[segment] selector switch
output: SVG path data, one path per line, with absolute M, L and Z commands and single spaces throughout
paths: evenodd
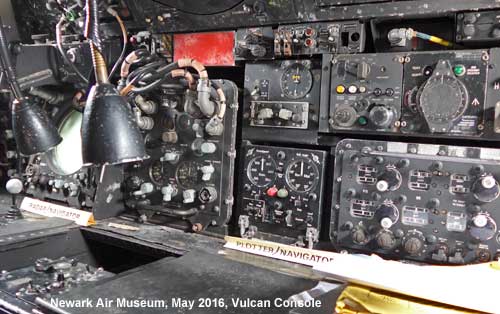
M 483 242 L 491 239 L 495 236 L 497 229 L 496 222 L 492 219 L 488 213 L 480 213 L 472 217 L 472 222 L 470 226 L 470 233 L 472 237 L 479 241 Z
M 379 192 L 393 191 L 397 190 L 401 186 L 402 180 L 402 176 L 400 172 L 396 169 L 392 167 L 386 167 L 384 172 L 383 172 L 378 176 L 377 180 L 376 187 Z
M 393 204 L 389 203 L 383 203 L 376 209 L 375 214 L 376 219 L 379 221 L 381 227 L 385 229 L 388 229 L 399 220 L 399 211 L 397 207 Z
M 161 192 L 163 195 L 163 201 L 165 202 L 169 202 L 173 199 L 171 198 L 174 197 L 178 194 L 178 191 L 176 187 L 171 184 L 168 185 L 164 187 L 162 187 Z
M 369 241 L 368 233 L 367 232 L 365 228 L 361 226 L 358 226 L 353 229 L 352 229 L 351 233 L 352 241 L 356 244 L 360 245 L 364 245 L 368 243 Z
M 500 191 L 500 187 L 498 181 L 491 175 L 484 175 L 477 180 L 472 186 L 472 190 L 476 199 L 482 202 L 487 203 L 491 202 L 498 198 Z
M 215 171 L 215 170 L 214 166 L 210 164 L 211 165 L 206 165 L 202 167 L 201 166 L 202 177 L 202 181 L 204 181 L 206 182 L 211 180 L 212 175 Z
M 144 182 L 146 183 L 142 183 L 140 187 L 140 190 L 136 191 L 133 192 L 133 195 L 136 196 L 144 196 L 148 194 L 153 192 L 154 188 L 154 186 L 153 184 L 149 182 Z
M 186 204 L 194 203 L 196 195 L 196 190 L 193 189 L 183 190 L 183 203 Z
M 172 164 L 176 164 L 179 160 L 180 159 L 180 155 L 176 152 L 166 152 L 162 158 L 160 158 L 160 161 L 164 161 L 169 162 Z
M 394 235 L 391 231 L 383 229 L 384 230 L 379 231 L 376 236 L 375 239 L 379 247 L 385 250 L 389 250 L 395 247 L 396 243 L 396 239 Z
M 386 128 L 391 126 L 395 117 L 394 111 L 392 109 L 385 106 L 380 105 L 376 105 L 370 110 L 369 117 L 372 123 L 378 127 L 381 128 Z
M 423 236 L 420 232 L 412 232 L 407 235 L 403 240 L 403 245 L 402 245 L 405 252 L 412 256 L 416 256 L 422 253 L 423 249 L 424 251 L 425 246 L 424 242 L 425 240 Z

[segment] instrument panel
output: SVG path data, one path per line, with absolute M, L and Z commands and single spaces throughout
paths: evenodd
M 319 97 L 321 74 L 321 65 L 319 60 L 288 60 L 284 61 L 264 61 L 247 64 L 245 70 L 245 94 L 243 112 L 243 132 L 242 137 L 247 140 L 289 141 L 303 143 L 316 143 L 318 126 L 319 110 Z M 275 133 L 277 129 L 286 130 L 286 132 Z
M 326 160 L 326 152 L 322 151 L 247 144 L 242 149 L 244 175 L 240 178 L 239 209 L 238 223 L 240 228 L 240 235 L 244 237 L 260 237 L 312 247 L 318 240 L 321 223 L 321 210 L 323 194 L 323 178 Z
M 231 215 L 233 203 L 233 181 L 234 171 L 237 101 L 237 88 L 231 81 L 218 81 L 222 87 L 227 99 L 226 112 L 215 133 L 206 127 L 211 119 L 200 112 L 193 101 L 197 98 L 196 92 L 192 90 L 163 88 L 135 100 L 151 105 L 152 110 L 142 116 L 151 122 L 151 127 L 143 131 L 149 159 L 139 163 L 128 165 L 125 170 L 124 188 L 127 208 L 139 214 L 141 220 L 157 223 L 166 223 L 172 226 L 197 232 L 226 234 L 228 221 Z
M 488 50 L 466 50 L 462 51 L 400 53 L 347 55 L 332 56 L 330 86 L 329 99 L 328 129 L 323 122 L 320 130 L 335 133 L 353 132 L 358 133 L 388 133 L 444 137 L 492 138 L 492 125 L 486 121 L 486 113 L 491 110 L 492 104 L 486 97 L 486 90 L 490 55 Z
M 342 248 L 355 251 L 372 252 L 391 258 L 406 259 L 432 263 L 455 264 L 485 262 L 500 257 L 500 235 L 497 225 L 499 218 L 496 210 L 500 191 L 498 167 L 500 160 L 500 150 L 496 149 L 374 141 L 346 139 L 340 142 L 336 149 L 333 202 L 330 235 L 335 244 Z

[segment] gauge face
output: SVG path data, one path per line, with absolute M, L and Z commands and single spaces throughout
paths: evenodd
M 247 169 L 247 175 L 250 181 L 255 185 L 259 187 L 264 187 L 269 185 L 273 183 L 276 177 L 276 162 L 268 155 L 262 155 L 253 158 L 249 163 Z
M 151 180 L 155 183 L 159 185 L 162 185 L 165 181 L 165 177 L 163 171 L 163 164 L 161 161 L 157 160 L 150 167 L 150 168 L 149 172 Z
M 64 140 L 48 153 L 49 165 L 54 172 L 63 175 L 69 175 L 74 173 L 81 169 L 83 165 L 81 143 L 82 143 L 80 130 L 81 128 L 83 114 L 77 111 L 71 111 L 71 113 L 66 116 L 59 127 L 59 131 Z
M 192 161 L 186 161 L 180 163 L 177 168 L 176 173 L 176 178 L 180 186 L 185 189 L 193 188 L 198 182 L 199 176 L 199 168 L 197 163 Z
M 296 160 L 289 165 L 286 171 L 286 181 L 290 188 L 295 191 L 304 193 L 309 191 L 313 189 L 316 185 L 318 181 L 319 174 L 318 169 L 316 165 L 310 161 L 306 160 Z
M 467 106 L 468 98 L 467 90 L 463 84 L 455 78 L 450 76 L 443 75 L 430 78 L 421 91 L 419 97 L 419 101 L 420 107 L 427 120 L 438 124 L 452 121 L 460 117 L 464 112 Z
M 296 63 L 287 67 L 284 71 L 281 78 L 281 88 L 284 95 L 289 98 L 296 99 L 305 97 L 310 90 L 312 86 L 313 82 L 313 77 L 311 71 L 302 64 L 300 63 Z

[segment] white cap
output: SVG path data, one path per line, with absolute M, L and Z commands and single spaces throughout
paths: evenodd
M 486 175 L 488 176 L 483 177 L 481 181 L 481 185 L 486 189 L 490 189 L 494 187 L 496 185 L 496 181 L 494 177 L 490 175 Z
M 391 219 L 387 217 L 381 219 L 380 224 L 383 228 L 388 229 L 393 225 L 393 223 Z
M 11 178 L 11 179 L 7 181 L 6 186 L 7 191 L 11 194 L 18 194 L 22 192 L 23 188 L 23 182 L 18 178 Z
M 476 227 L 481 228 L 485 227 L 487 225 L 488 221 L 487 216 L 483 214 L 479 214 L 473 218 L 473 222 Z
M 389 185 L 387 181 L 383 180 L 379 180 L 376 184 L 376 187 L 378 191 L 383 192 L 387 191 L 389 187 Z

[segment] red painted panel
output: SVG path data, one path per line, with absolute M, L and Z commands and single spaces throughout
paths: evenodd
M 182 58 L 192 58 L 197 60 L 207 66 L 235 66 L 235 61 L 233 52 L 234 44 L 234 38 L 235 34 L 232 32 L 218 32 L 200 33 L 178 34 L 174 34 L 174 59 L 175 61 Z

